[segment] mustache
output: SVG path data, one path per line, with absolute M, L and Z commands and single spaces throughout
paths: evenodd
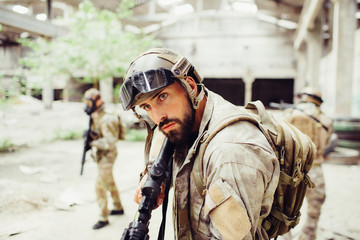
M 168 119 L 167 118 L 165 119 L 159 123 L 159 127 L 161 130 L 163 126 L 171 122 L 173 122 L 181 124 L 181 121 L 180 120 L 176 118 Z

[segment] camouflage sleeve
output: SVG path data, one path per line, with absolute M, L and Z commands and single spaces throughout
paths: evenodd
M 116 143 L 118 139 L 119 127 L 118 123 L 118 119 L 114 116 L 110 115 L 105 115 L 102 119 L 100 125 L 101 133 L 101 137 L 98 139 L 94 141 L 90 144 L 100 150 L 108 150 L 116 148 Z
M 226 239 L 252 239 L 256 232 L 261 235 L 261 230 L 258 225 L 259 220 L 265 217 L 270 212 L 273 200 L 273 195 L 277 185 L 279 172 L 277 161 L 274 155 L 258 146 L 250 144 L 239 144 L 223 143 L 216 148 L 211 154 L 209 164 L 206 175 L 208 176 L 207 189 L 205 200 L 205 210 L 209 214 L 211 222 L 210 227 L 210 232 L 221 234 L 218 237 Z M 262 161 L 267 158 L 270 161 Z

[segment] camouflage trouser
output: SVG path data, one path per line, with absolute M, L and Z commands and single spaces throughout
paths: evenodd
M 306 196 L 307 201 L 308 205 L 306 221 L 301 233 L 299 240 L 316 240 L 316 234 L 318 222 L 320 215 L 321 211 L 321 207 L 325 200 L 325 184 L 321 165 L 314 165 L 311 169 L 308 174 L 313 182 L 316 184 L 315 188 L 311 188 L 307 189 Z
M 96 190 L 97 200 L 100 210 L 100 220 L 105 222 L 108 218 L 109 212 L 108 208 L 107 193 L 109 191 L 111 195 L 113 202 L 114 210 L 122 210 L 123 208 L 120 199 L 119 193 L 113 177 L 113 163 L 106 162 L 101 164 L 101 160 L 98 164 L 98 175 L 96 183 Z

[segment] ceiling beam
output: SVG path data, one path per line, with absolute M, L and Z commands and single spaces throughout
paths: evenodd
M 324 1 L 325 0 L 307 0 L 305 3 L 301 13 L 300 18 L 298 25 L 298 27 L 295 33 L 294 47 L 297 51 L 298 50 L 305 39 L 307 34 L 307 31 L 313 29 L 315 20 L 319 13 L 323 5 Z
M 0 24 L 7 26 L 27 32 L 51 38 L 59 36 L 66 33 L 66 29 L 62 27 L 57 26 L 53 24 L 48 21 L 39 21 L 32 17 L 16 13 L 4 7 L 0 6 Z

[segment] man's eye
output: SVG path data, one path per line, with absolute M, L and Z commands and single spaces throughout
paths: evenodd
M 149 111 L 151 109 L 150 105 L 145 105 L 141 107 L 146 111 Z
M 159 99 L 163 101 L 167 98 L 168 95 L 165 93 L 163 93 L 159 95 Z

